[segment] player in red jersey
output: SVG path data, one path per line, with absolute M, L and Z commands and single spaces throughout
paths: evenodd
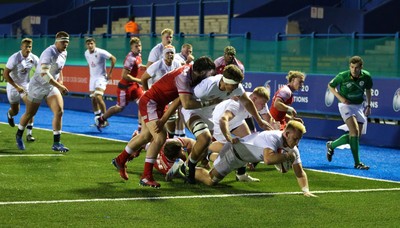
M 170 170 L 174 167 L 174 163 L 176 163 L 175 167 L 180 165 L 178 164 L 182 164 L 182 162 L 186 161 L 186 151 L 189 155 L 195 141 L 193 139 L 184 137 L 180 137 L 172 139 L 167 139 L 156 159 L 156 163 L 153 167 L 158 170 L 161 174 L 165 175 L 166 181 L 170 181 L 174 177 L 171 175 L 175 173 Z
M 282 131 L 285 128 L 286 122 L 291 119 L 299 121 L 303 123 L 301 119 L 296 117 L 297 113 L 295 109 L 291 105 L 294 100 L 293 96 L 293 92 L 299 90 L 303 85 L 305 80 L 305 76 L 302 72 L 296 71 L 290 71 L 286 77 L 288 81 L 288 84 L 283 86 L 277 90 L 273 97 L 271 106 L 269 111 L 271 115 L 275 120 L 280 122 Z
M 142 146 L 151 141 L 146 154 L 144 169 L 140 182 L 141 185 L 159 188 L 160 184 L 155 181 L 153 177 L 152 170 L 157 156 L 165 142 L 167 137 L 167 132 L 164 126 L 169 117 L 181 103 L 185 109 L 192 109 L 199 108 L 220 102 L 220 99 L 205 102 L 197 101 L 192 95 L 192 88 L 205 78 L 215 74 L 215 65 L 211 59 L 207 57 L 201 57 L 195 61 L 193 65 L 185 65 L 165 75 L 150 88 L 142 97 L 139 102 L 139 107 L 143 128 L 141 133 L 131 139 L 123 151 L 116 158 L 112 160 L 113 165 L 119 170 L 120 176 L 127 181 L 128 177 L 126 170 L 126 163 L 133 152 L 138 150 Z M 164 106 L 173 101 L 169 106 L 164 114 Z
M 138 102 L 138 100 L 144 93 L 142 88 L 140 84 L 141 80 L 138 76 L 140 68 L 142 64 L 141 51 L 141 42 L 139 38 L 133 37 L 130 42 L 131 51 L 127 55 L 125 59 L 122 74 L 122 79 L 119 81 L 117 91 L 117 104 L 111 107 L 101 116 L 96 118 L 96 125 L 98 129 L 107 125 L 107 119 L 116 114 L 122 111 L 127 106 L 130 101 Z
M 216 59 L 214 62 L 216 66 L 216 74 L 222 74 L 224 70 L 225 66 L 232 64 L 238 66 L 239 68 L 242 72 L 244 74 L 245 69 L 243 64 L 235 57 L 236 53 L 236 51 L 234 47 L 232 46 L 228 46 L 224 48 L 224 55 Z

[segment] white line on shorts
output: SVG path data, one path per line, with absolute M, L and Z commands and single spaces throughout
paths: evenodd
M 217 198 L 238 197 L 261 196 L 289 195 L 297 195 L 304 194 L 301 192 L 273 192 L 269 193 L 268 192 L 264 193 L 254 193 L 232 194 L 210 195 L 201 195 L 179 196 L 173 196 L 151 197 L 147 197 L 125 198 L 114 198 L 92 199 L 87 199 L 65 200 L 61 200 L 39 201 L 20 201 L 0 202 L 0 206 L 3 205 L 13 205 L 36 204 L 50 204 L 71 203 L 94 202 L 104 202 L 127 201 L 140 201 L 144 200 L 147 201 L 175 199 L 184 199 L 207 198 Z M 317 194 L 340 193 L 351 193 L 370 192 L 393 191 L 399 191 L 400 188 L 380 188 L 378 189 L 367 189 L 339 190 L 317 191 L 313 191 L 311 192 Z

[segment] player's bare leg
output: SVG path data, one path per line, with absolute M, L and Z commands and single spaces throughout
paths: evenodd
M 157 133 L 155 130 L 157 125 L 156 122 L 158 120 L 153 120 L 145 124 L 151 134 L 153 138 L 153 140 L 150 144 L 148 149 L 146 152 L 146 156 L 144 168 L 144 171 L 142 175 L 142 179 L 140 180 L 140 184 L 144 186 L 148 186 L 156 188 L 160 188 L 160 184 L 154 180 L 153 175 L 153 167 L 156 160 L 158 154 L 165 142 L 167 137 L 167 133 L 165 128 L 160 129 L 160 132 Z

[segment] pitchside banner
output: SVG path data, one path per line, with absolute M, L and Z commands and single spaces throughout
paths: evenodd
M 323 75 L 307 75 L 303 88 L 298 91 L 294 92 L 294 102 L 293 107 L 299 112 L 318 114 L 328 114 L 339 115 L 337 104 L 338 102 L 334 96 L 327 88 L 328 83 L 335 76 Z M 371 104 L 372 112 L 371 117 L 376 118 L 393 119 L 400 120 L 400 79 L 379 78 L 373 77 L 373 81 L 372 100 Z M 243 81 L 243 85 L 247 91 L 251 91 L 258 86 L 265 86 L 270 87 L 271 93 L 271 100 L 277 89 L 286 84 L 287 84 L 286 74 L 280 73 L 255 73 L 249 72 L 245 74 L 245 80 Z M 270 100 L 269 105 L 272 104 Z
M 316 114 L 339 115 L 337 104 L 337 100 L 331 92 L 327 89 L 327 85 L 334 75 L 307 75 L 303 88 L 293 93 L 295 94 L 293 107 L 300 112 Z M 379 118 L 400 120 L 400 79 L 381 78 L 373 77 L 373 81 L 372 100 L 371 104 L 372 110 L 371 118 Z M 271 92 L 271 99 L 279 87 L 287 84 L 286 74 L 280 73 L 258 73 L 246 72 L 243 84 L 246 91 L 251 91 L 258 86 L 266 86 L 270 88 Z M 89 93 L 88 87 L 89 83 L 89 70 L 87 66 L 67 66 L 63 69 L 64 77 L 64 83 L 71 92 L 80 93 Z M 121 77 L 122 68 L 115 68 L 113 72 L 113 77 L 106 89 L 105 94 L 111 96 L 115 96 L 118 83 Z M 0 87 L 6 87 L 3 75 L 5 65 L 0 63 Z
M 63 70 L 64 80 L 64 84 L 71 92 L 80 93 L 89 93 L 89 70 L 88 66 L 65 66 Z M 107 95 L 112 96 L 116 96 L 117 86 L 121 78 L 122 72 L 122 68 L 114 68 L 111 81 L 109 80 L 105 93 Z M 140 75 L 145 72 L 139 71 Z

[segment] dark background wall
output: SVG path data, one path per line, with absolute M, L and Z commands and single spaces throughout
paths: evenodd
M 259 0 L 245 1 L 233 0 L 232 8 L 234 13 L 231 29 L 232 33 L 243 33 L 250 32 L 253 39 L 272 39 L 277 32 L 285 33 L 287 21 L 298 21 L 301 33 L 325 33 L 329 32 L 338 33 L 342 32 L 347 33 L 353 32 L 366 33 L 394 33 L 400 30 L 399 16 L 397 12 L 400 7 L 400 1 L 394 0 L 270 0 Z M 16 23 L 25 17 L 30 15 L 43 17 L 43 25 L 35 30 L 39 33 L 54 33 L 62 28 L 72 34 L 86 33 L 88 29 L 88 7 L 134 5 L 132 9 L 133 14 L 139 17 L 151 16 L 151 2 L 156 5 L 154 12 L 156 16 L 173 16 L 175 11 L 174 4 L 180 2 L 180 15 L 199 15 L 199 6 L 198 1 L 188 0 L 177 1 L 173 0 L 98 0 L 94 1 L 86 0 L 35 0 L 17 0 L 0 2 L 1 11 L 0 18 L 0 34 L 9 34 L 12 29 L 10 24 Z M 204 7 L 204 11 L 207 15 L 228 13 L 228 3 L 222 3 L 218 0 L 208 0 Z M 91 27 L 97 27 L 106 23 L 106 10 L 95 10 L 93 14 Z M 324 19 L 310 19 L 310 6 L 324 7 Z M 128 9 L 114 9 L 110 15 L 112 20 L 116 20 L 121 17 L 129 17 Z M 335 29 L 328 30 L 333 24 Z
M 231 33 L 238 33 L 250 32 L 253 39 L 273 39 L 278 32 L 285 33 L 287 21 L 298 21 L 301 33 L 309 33 L 313 32 L 322 33 L 349 33 L 353 32 L 366 33 L 394 33 L 400 30 L 400 17 L 397 12 L 400 7 L 400 1 L 390 0 L 274 0 L 267 1 L 263 0 L 242 1 L 234 0 L 232 6 L 235 16 L 232 20 Z M 135 5 L 132 9 L 133 14 L 140 17 L 151 16 L 151 2 L 156 5 L 154 12 L 156 16 L 174 16 L 176 1 L 168 0 L 155 0 L 151 1 L 145 0 L 98 0 L 94 1 L 86 0 L 46 0 L 40 1 L 18 0 L 16 1 L 4 1 L 0 4 L 2 13 L 0 17 L 0 33 L 10 33 L 11 28 L 9 24 L 16 23 L 24 17 L 32 15 L 42 15 L 43 26 L 35 28 L 37 33 L 54 33 L 63 28 L 73 34 L 86 33 L 88 28 L 88 13 L 89 7 L 108 6 Z M 204 14 L 228 14 L 228 3 L 222 3 L 217 0 L 209 0 L 204 6 Z M 187 0 L 180 0 L 180 15 L 198 15 L 200 6 L 197 1 Z M 106 23 L 106 10 L 95 10 L 92 16 L 92 27 L 97 27 Z M 324 19 L 310 19 L 310 6 L 324 7 Z M 116 20 L 121 17 L 129 17 L 128 9 L 114 9 L 110 15 L 112 20 Z

